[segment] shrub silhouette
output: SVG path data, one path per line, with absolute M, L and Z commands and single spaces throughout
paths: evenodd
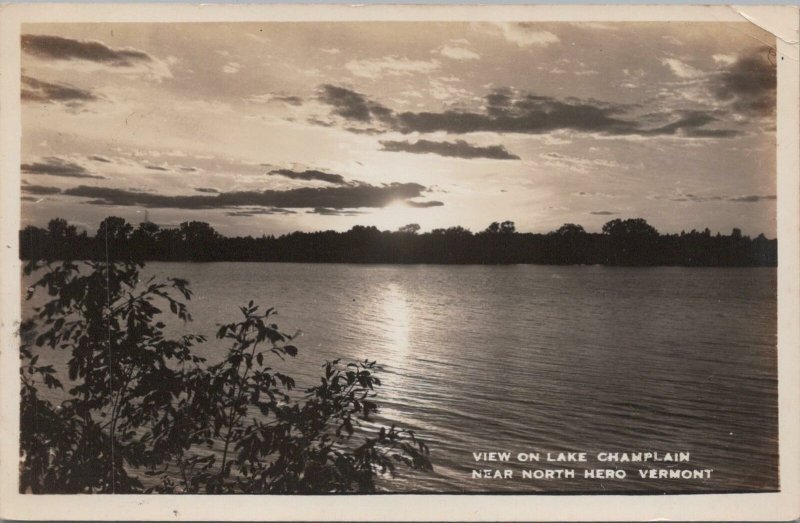
M 203 336 L 187 335 L 171 338 L 166 335 L 162 307 L 180 320 L 191 320 L 184 301 L 192 297 L 187 281 L 175 278 L 139 282 L 141 262 L 128 260 L 105 263 L 86 262 L 85 269 L 69 261 L 48 268 L 28 292 L 29 299 L 40 289 L 49 297 L 21 328 L 21 384 L 20 491 L 38 493 L 119 493 L 142 492 L 189 493 L 296 493 L 367 492 L 375 490 L 379 475 L 394 475 L 397 465 L 431 471 L 427 446 L 410 431 L 392 426 L 375 429 L 370 417 L 378 410 L 375 389 L 380 385 L 375 362 L 342 363 L 337 360 L 324 363 L 320 384 L 298 394 L 293 378 L 268 366 L 271 359 L 293 357 L 299 351 L 271 320 L 275 310 L 262 311 L 252 302 L 240 309 L 242 320 L 222 326 L 216 336 L 231 344 L 225 359 L 211 366 L 193 352 L 196 344 L 206 341 Z M 67 398 L 57 406 L 43 397 L 39 388 L 64 389 L 53 366 L 39 363 L 47 349 L 68 352 L 69 389 L 63 391 Z M 38 262 L 25 267 L 28 274 L 44 267 Z

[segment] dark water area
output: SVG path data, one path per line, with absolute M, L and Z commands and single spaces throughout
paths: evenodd
M 430 444 L 434 474 L 406 473 L 381 485 L 388 491 L 447 492 L 616 492 L 620 491 L 689 492 L 740 490 L 774 490 L 778 488 L 776 330 L 776 270 L 772 268 L 620 268 L 596 266 L 471 266 L 224 263 L 161 263 L 148 263 L 144 273 L 188 279 L 195 294 L 189 305 L 195 321 L 174 328 L 211 337 L 201 350 L 211 362 L 221 357 L 225 347 L 213 338 L 218 324 L 238 320 L 238 306 L 250 301 L 279 310 L 276 322 L 285 332 L 303 331 L 297 342 L 301 355 L 285 365 L 303 386 L 315 384 L 324 359 L 375 359 L 382 365 L 381 420 L 413 428 Z M 689 452 L 687 463 L 598 463 L 599 452 Z M 708 477 L 688 479 L 643 479 L 637 470 L 658 469 L 710 470 Z M 574 469 L 575 479 L 527 479 L 521 473 L 538 469 Z M 585 479 L 583 470 L 599 468 L 627 470 L 626 479 Z M 547 452 L 555 456 L 561 451 L 587 452 L 587 463 L 545 462 Z M 477 463 L 473 452 L 511 452 L 512 463 Z M 474 479 L 473 469 L 512 470 L 512 479 Z M 517 453 L 540 453 L 540 462 L 516 464 Z

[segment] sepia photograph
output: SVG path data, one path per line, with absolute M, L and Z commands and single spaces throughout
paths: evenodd
M 553 21 L 518 18 L 398 20 L 34 21 L 19 24 L 19 67 L 2 69 L 19 77 L 18 244 L 16 345 L 19 354 L 18 471 L 3 467 L 24 497 L 54 494 L 223 495 L 507 495 L 560 496 L 753 494 L 782 493 L 779 401 L 779 258 L 778 37 L 755 22 L 725 20 Z

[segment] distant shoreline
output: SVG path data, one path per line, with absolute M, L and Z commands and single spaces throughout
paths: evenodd
M 637 267 L 675 266 L 696 267 L 777 267 L 777 239 L 768 239 L 762 234 L 754 238 L 743 235 L 739 229 L 733 229 L 730 235 L 712 234 L 709 229 L 678 234 L 661 234 L 643 219 L 613 220 L 604 225 L 602 233 L 588 233 L 580 225 L 567 224 L 547 234 L 517 232 L 513 222 L 492 223 L 486 230 L 475 233 L 461 227 L 452 227 L 419 234 L 419 225 L 410 224 L 397 231 L 381 231 L 374 227 L 356 226 L 347 231 L 294 232 L 280 236 L 242 237 L 224 237 L 205 222 L 184 222 L 176 229 L 163 229 L 151 222 L 142 222 L 137 228 L 117 216 L 104 219 L 94 237 L 78 230 L 62 218 L 51 220 L 47 229 L 31 226 L 20 231 L 20 258 L 24 260 L 41 259 L 139 259 L 143 261 L 318 263 L 425 265 L 595 265 Z

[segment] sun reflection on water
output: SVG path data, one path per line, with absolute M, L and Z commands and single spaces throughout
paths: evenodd
M 408 372 L 413 352 L 411 345 L 411 310 L 408 293 L 402 285 L 397 283 L 387 283 L 380 293 L 380 305 L 376 310 L 381 316 L 381 329 L 377 335 L 385 351 L 380 355 L 382 385 L 381 396 L 381 416 L 393 423 L 405 423 L 411 426 L 408 413 L 402 405 L 410 405 L 413 401 L 409 394 L 413 388 L 410 384 Z
M 409 307 L 406 293 L 401 286 L 395 283 L 390 283 L 383 293 L 381 301 L 382 305 L 384 320 L 384 338 L 386 345 L 392 349 L 393 355 L 403 358 L 407 354 L 409 346 Z

